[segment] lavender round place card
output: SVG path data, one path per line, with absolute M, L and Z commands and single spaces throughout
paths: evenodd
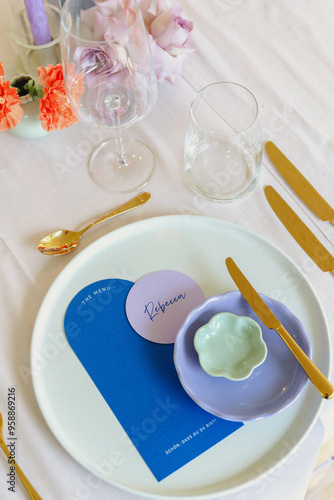
M 126 303 L 126 312 L 128 320 L 135 331 L 144 338 L 150 341 L 163 344 L 169 344 L 174 342 L 179 329 L 190 312 L 204 301 L 204 296 L 202 291 L 198 284 L 190 277 L 183 273 L 172 270 L 163 270 L 159 271 L 155 271 L 144 276 L 137 281 L 131 289 L 128 295 Z

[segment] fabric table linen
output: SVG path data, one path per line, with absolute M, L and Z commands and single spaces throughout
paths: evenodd
M 189 107 L 196 92 L 206 85 L 218 81 L 237 82 L 251 90 L 258 100 L 264 141 L 271 140 L 282 150 L 333 207 L 334 105 L 333 91 L 334 5 L 328 0 L 318 3 L 311 0 L 273 0 L 215 0 L 205 3 L 198 0 L 181 0 L 183 17 L 194 22 L 192 45 L 196 50 L 185 58 L 182 74 L 172 86 L 168 81 L 160 86 L 157 103 L 152 111 L 143 121 L 131 128 L 131 135 L 150 145 L 157 158 L 156 174 L 146 188 L 151 194 L 151 200 L 146 205 L 86 232 L 74 253 L 58 257 L 44 256 L 37 251 L 37 241 L 57 228 L 78 229 L 129 200 L 131 195 L 105 193 L 93 183 L 87 171 L 87 161 L 94 147 L 110 136 L 110 132 L 91 128 L 81 123 L 37 140 L 25 140 L 6 132 L 0 133 L 0 245 L 2 344 L 0 355 L 0 409 L 6 421 L 8 388 L 16 388 L 17 462 L 44 500 L 102 499 L 133 500 L 139 497 L 106 483 L 86 470 L 70 456 L 52 434 L 39 409 L 32 385 L 30 362 L 30 348 L 35 319 L 44 297 L 54 280 L 75 255 L 103 235 L 132 222 L 161 215 L 194 214 L 228 221 L 251 230 L 277 246 L 295 262 L 312 285 L 324 310 L 333 343 L 334 303 L 332 299 L 333 275 L 320 271 L 286 231 L 269 207 L 262 189 L 269 184 L 277 190 L 331 252 L 334 244 L 334 226 L 318 219 L 293 192 L 275 169 L 264 151 L 259 183 L 251 194 L 237 203 L 214 204 L 197 196 L 188 185 L 184 173 L 183 150 Z M 303 500 L 320 447 L 334 437 L 334 400 L 323 402 L 319 420 L 292 455 L 268 475 L 236 493 L 217 496 L 222 500 L 277 500 Z M 8 36 L 8 15 L 5 5 L 0 8 L 0 60 L 4 64 L 6 80 L 15 76 L 15 53 Z M 4 500 L 14 498 L 7 484 L 8 464 L 4 456 L 0 460 L 0 497 Z M 26 494 L 18 478 L 16 484 L 16 499 L 26 498 Z M 333 368 L 329 380 L 334 381 Z

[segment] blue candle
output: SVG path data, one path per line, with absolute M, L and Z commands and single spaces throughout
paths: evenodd
M 42 45 L 50 43 L 52 39 L 48 23 L 48 21 L 44 3 L 43 0 L 24 0 L 28 18 L 30 25 L 34 43 L 36 45 Z

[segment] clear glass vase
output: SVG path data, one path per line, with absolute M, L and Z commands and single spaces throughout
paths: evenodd
M 60 0 L 20 0 L 7 0 L 10 22 L 9 29 L 9 36 L 12 41 L 17 54 L 16 63 L 16 73 L 27 73 L 33 77 L 37 77 L 37 70 L 38 66 L 45 66 L 49 64 L 55 65 L 61 62 L 59 40 L 60 42 L 60 16 L 61 4 Z

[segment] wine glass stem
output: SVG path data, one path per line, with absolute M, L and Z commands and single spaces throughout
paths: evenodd
M 121 129 L 120 124 L 120 110 L 115 110 L 112 114 L 113 123 L 114 129 L 114 135 L 116 147 L 117 163 L 120 168 L 128 166 L 128 161 L 125 152 Z

